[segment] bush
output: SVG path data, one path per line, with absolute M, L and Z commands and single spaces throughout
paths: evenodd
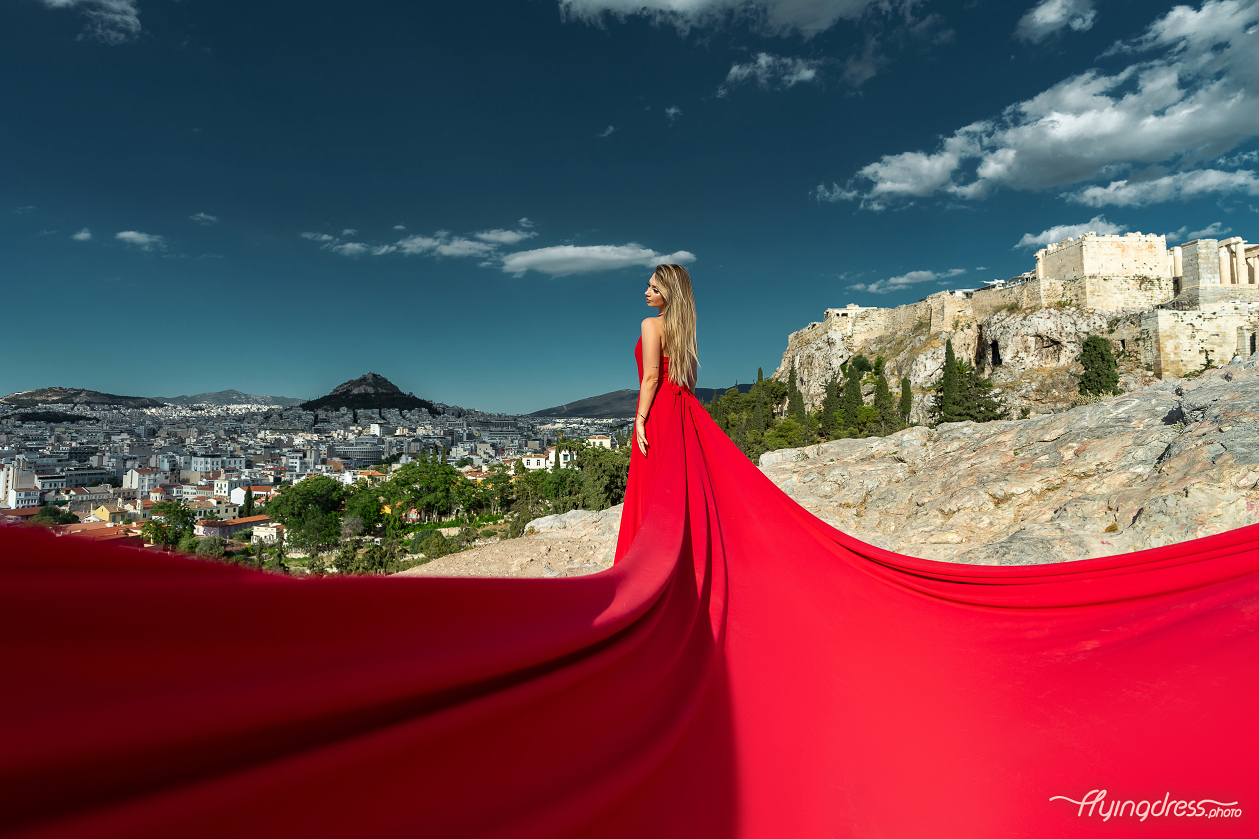
M 1118 395 L 1118 378 L 1117 363 L 1114 357 L 1110 341 L 1100 336 L 1093 335 L 1088 337 L 1083 343 L 1079 360 L 1084 369 L 1079 381 L 1079 393 L 1084 396 L 1095 395 Z
M 413 542 L 413 550 L 423 553 L 427 559 L 434 559 L 458 551 L 458 547 L 453 541 L 446 538 L 439 532 L 434 530 L 427 534 L 420 534 Z
M 196 545 L 196 555 L 201 557 L 214 558 L 222 558 L 226 552 L 227 542 L 223 538 L 215 536 L 202 538 Z

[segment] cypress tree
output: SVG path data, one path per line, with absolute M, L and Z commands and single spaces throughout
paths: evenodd
M 1085 367 L 1079 381 L 1079 392 L 1083 395 L 1109 395 L 1118 393 L 1118 378 L 1117 363 L 1114 357 L 1110 340 L 1093 334 L 1084 341 L 1078 361 Z
M 949 338 L 946 342 L 945 359 L 941 378 L 936 384 L 936 402 L 933 413 L 937 423 L 962 421 L 967 418 L 959 415 L 959 384 L 958 367 L 951 341 Z
M 762 434 L 766 429 L 766 421 L 764 400 L 760 398 L 755 398 L 753 407 L 751 429 Z
M 876 365 L 880 368 L 877 372 L 873 404 L 879 414 L 880 423 L 885 434 L 899 429 L 901 425 L 895 400 L 892 395 L 881 365 Z
M 855 429 L 859 428 L 859 411 L 864 404 L 861 391 L 861 372 L 858 365 L 854 363 L 850 363 L 847 370 L 847 378 L 844 385 L 842 401 L 842 407 L 845 427 Z M 858 356 L 859 359 L 865 356 Z
M 254 499 L 251 486 L 245 488 L 246 490 L 240 514 L 241 518 L 253 516 L 254 512 Z
M 758 384 L 764 380 L 762 368 L 758 367 L 757 373 L 757 377 L 756 381 Z
M 966 362 L 961 362 L 958 367 L 959 375 L 959 406 L 958 413 L 962 418 L 978 422 L 987 422 L 1006 418 L 1008 412 L 999 400 L 990 394 L 993 385 L 990 380 L 980 375 L 978 369 Z
M 821 416 L 819 422 L 820 432 L 829 439 L 834 439 L 842 424 L 840 415 L 843 410 L 843 403 L 841 395 L 841 382 L 837 375 L 826 386 L 825 395 L 821 407 Z
M 908 423 L 910 414 L 912 410 L 912 392 L 911 383 L 908 377 L 902 377 L 901 381 L 900 414 L 904 422 Z
M 796 374 L 794 365 L 790 375 L 788 386 L 788 414 L 795 419 L 799 423 L 803 425 L 805 421 L 805 406 L 802 394 L 798 387 Z

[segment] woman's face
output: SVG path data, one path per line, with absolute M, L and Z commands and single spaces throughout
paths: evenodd
M 661 310 L 666 306 L 666 301 L 660 291 L 660 286 L 654 273 L 648 281 L 648 286 L 645 295 L 647 304 L 652 307 Z

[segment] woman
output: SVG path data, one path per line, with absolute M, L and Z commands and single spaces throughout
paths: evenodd
M 667 447 L 663 431 L 688 400 L 694 404 L 693 389 L 697 374 L 696 309 L 689 274 L 680 264 L 662 264 L 657 267 L 649 280 L 645 295 L 647 305 L 658 310 L 657 316 L 644 319 L 635 352 L 640 382 L 640 391 L 636 413 L 630 470 L 616 553 L 619 561 L 633 540 Z

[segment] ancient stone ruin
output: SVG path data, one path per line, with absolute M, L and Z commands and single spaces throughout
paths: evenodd
M 1259 348 L 1259 245 L 1248 245 L 1242 238 L 1200 239 L 1168 249 L 1164 236 L 1147 234 L 1101 235 L 1091 232 L 1038 250 L 1035 269 L 1012 279 L 992 281 L 982 288 L 941 291 L 915 303 L 891 308 L 850 305 L 825 311 L 823 319 L 792 334 L 775 378 L 785 381 L 793 368 L 809 405 L 819 405 L 826 383 L 839 374 L 841 365 L 857 353 L 887 358 L 889 377 L 908 376 L 916 392 L 915 419 L 921 419 L 926 400 L 924 391 L 939 376 L 946 339 L 951 339 L 958 356 L 982 367 L 991 376 L 1009 405 L 1035 411 L 1065 407 L 1074 395 L 1080 345 L 1092 333 L 1110 338 L 1128 389 L 1226 363 L 1236 355 L 1248 356 Z

